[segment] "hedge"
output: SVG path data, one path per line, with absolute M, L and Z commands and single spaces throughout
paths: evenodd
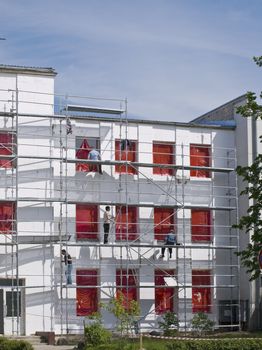
M 33 348 L 31 344 L 26 341 L 22 340 L 18 340 L 8 339 L 4 337 L 0 337 L 0 349 L 3 350 L 33 350 Z
M 221 339 L 199 340 L 201 339 L 195 340 L 175 340 L 166 345 L 167 350 L 262 350 L 262 339 L 253 339 L 243 338 L 241 339 Z

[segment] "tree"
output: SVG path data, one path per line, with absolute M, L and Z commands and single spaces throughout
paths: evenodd
M 259 277 L 260 273 L 260 268 L 258 259 L 259 253 L 262 248 L 262 221 L 261 217 L 262 211 L 262 155 L 259 153 L 250 166 L 238 166 L 236 170 L 238 175 L 242 177 L 243 181 L 247 183 L 246 187 L 239 195 L 247 195 L 249 199 L 253 199 L 253 204 L 247 209 L 247 215 L 241 217 L 238 224 L 233 226 L 245 231 L 245 233 L 250 234 L 250 242 L 244 250 L 238 253 L 241 259 L 242 265 L 245 266 L 250 274 L 250 280 L 253 280 Z M 245 105 L 241 106 L 237 109 L 238 113 L 247 118 L 251 117 L 257 120 L 262 120 L 262 106 L 258 104 L 256 94 L 252 92 L 246 93 L 247 101 Z M 260 67 L 262 67 L 262 56 L 253 58 L 256 64 Z M 261 91 L 259 98 L 262 99 L 262 93 Z M 260 142 L 262 142 L 262 136 L 260 136 Z
M 134 300 L 128 300 L 122 292 L 118 292 L 116 297 L 112 298 L 109 302 L 108 304 L 104 304 L 102 305 L 105 309 L 113 314 L 118 320 L 118 329 L 121 333 L 122 336 L 124 332 L 125 333 L 128 334 L 134 324 L 134 322 L 137 316 L 139 316 L 140 312 L 140 308 L 138 302 Z

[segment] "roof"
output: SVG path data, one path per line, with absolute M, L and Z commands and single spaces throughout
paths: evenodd
M 120 119 L 119 117 L 111 116 L 113 117 L 106 116 L 102 116 L 87 114 L 83 114 L 79 115 L 75 114 L 68 114 L 68 118 L 69 117 L 73 119 L 79 119 L 91 121 L 116 122 L 122 122 L 126 120 L 130 123 L 138 124 L 153 125 L 160 125 L 182 127 L 204 128 L 219 129 L 225 129 L 230 130 L 235 129 L 235 125 L 226 125 L 212 124 L 208 125 L 203 124 L 200 125 L 196 123 L 188 122 L 180 122 L 156 120 L 147 119 L 133 118 L 128 117 Z M 60 118 L 61 116 L 62 115 L 57 116 Z
M 52 76 L 56 76 L 57 74 L 55 70 L 53 68 L 49 67 L 30 67 L 24 66 L 10 65 L 0 64 L 0 72 L 14 73 L 25 74 L 43 75 Z
M 246 99 L 246 94 L 244 94 L 240 96 L 214 109 L 208 112 L 197 118 L 193 119 L 190 123 L 203 124 L 210 124 L 229 125 L 233 123 L 234 123 L 234 114 L 236 105 L 241 103 L 245 101 Z

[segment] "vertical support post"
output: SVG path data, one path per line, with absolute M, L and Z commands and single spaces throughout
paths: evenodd
M 20 315 L 19 294 L 19 249 L 18 242 L 17 221 L 18 201 L 18 148 L 18 106 L 18 100 L 19 96 L 18 87 L 17 77 L 16 79 L 16 129 L 17 135 L 16 133 L 17 141 L 17 146 L 16 153 L 17 157 L 16 166 L 16 205 L 15 216 L 15 220 L 16 226 L 15 224 L 16 233 L 15 237 L 16 245 L 16 283 L 17 287 L 16 290 L 17 294 L 16 292 L 17 301 L 16 299 L 17 307 L 17 315 L 16 319 L 17 323 L 17 327 L 16 332 L 18 336 L 20 334 L 19 329 L 20 320 L 19 315 Z M 12 301 L 14 300 L 12 297 Z M 13 227 L 12 230 L 13 232 Z

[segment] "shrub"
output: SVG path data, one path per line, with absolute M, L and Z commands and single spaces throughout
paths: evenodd
M 196 314 L 195 314 L 192 320 L 192 331 L 196 333 L 196 334 L 200 336 L 208 332 L 212 331 L 214 324 L 214 322 L 210 320 L 206 314 L 201 312 Z
M 3 350 L 33 350 L 33 348 L 31 344 L 26 341 L 20 340 L 14 340 L 9 339 L 2 337 L 4 338 L 0 338 L 0 349 Z
M 177 331 L 178 323 L 178 319 L 176 313 L 169 311 L 167 311 L 163 316 L 162 321 L 158 322 L 159 323 L 159 327 L 162 329 L 165 336 L 174 336 Z M 175 327 L 176 329 L 173 328 Z
M 175 340 L 170 343 L 166 345 L 167 350 L 262 350 L 262 339 L 252 339 L 244 338 L 242 339 L 219 339 L 202 340 L 198 339 L 194 340 Z
M 104 328 L 101 321 L 101 317 L 99 314 L 95 313 L 89 317 L 91 323 L 85 326 L 84 332 L 85 336 L 85 343 L 88 347 L 88 345 L 93 345 L 108 344 L 111 340 L 111 332 L 110 332 Z

